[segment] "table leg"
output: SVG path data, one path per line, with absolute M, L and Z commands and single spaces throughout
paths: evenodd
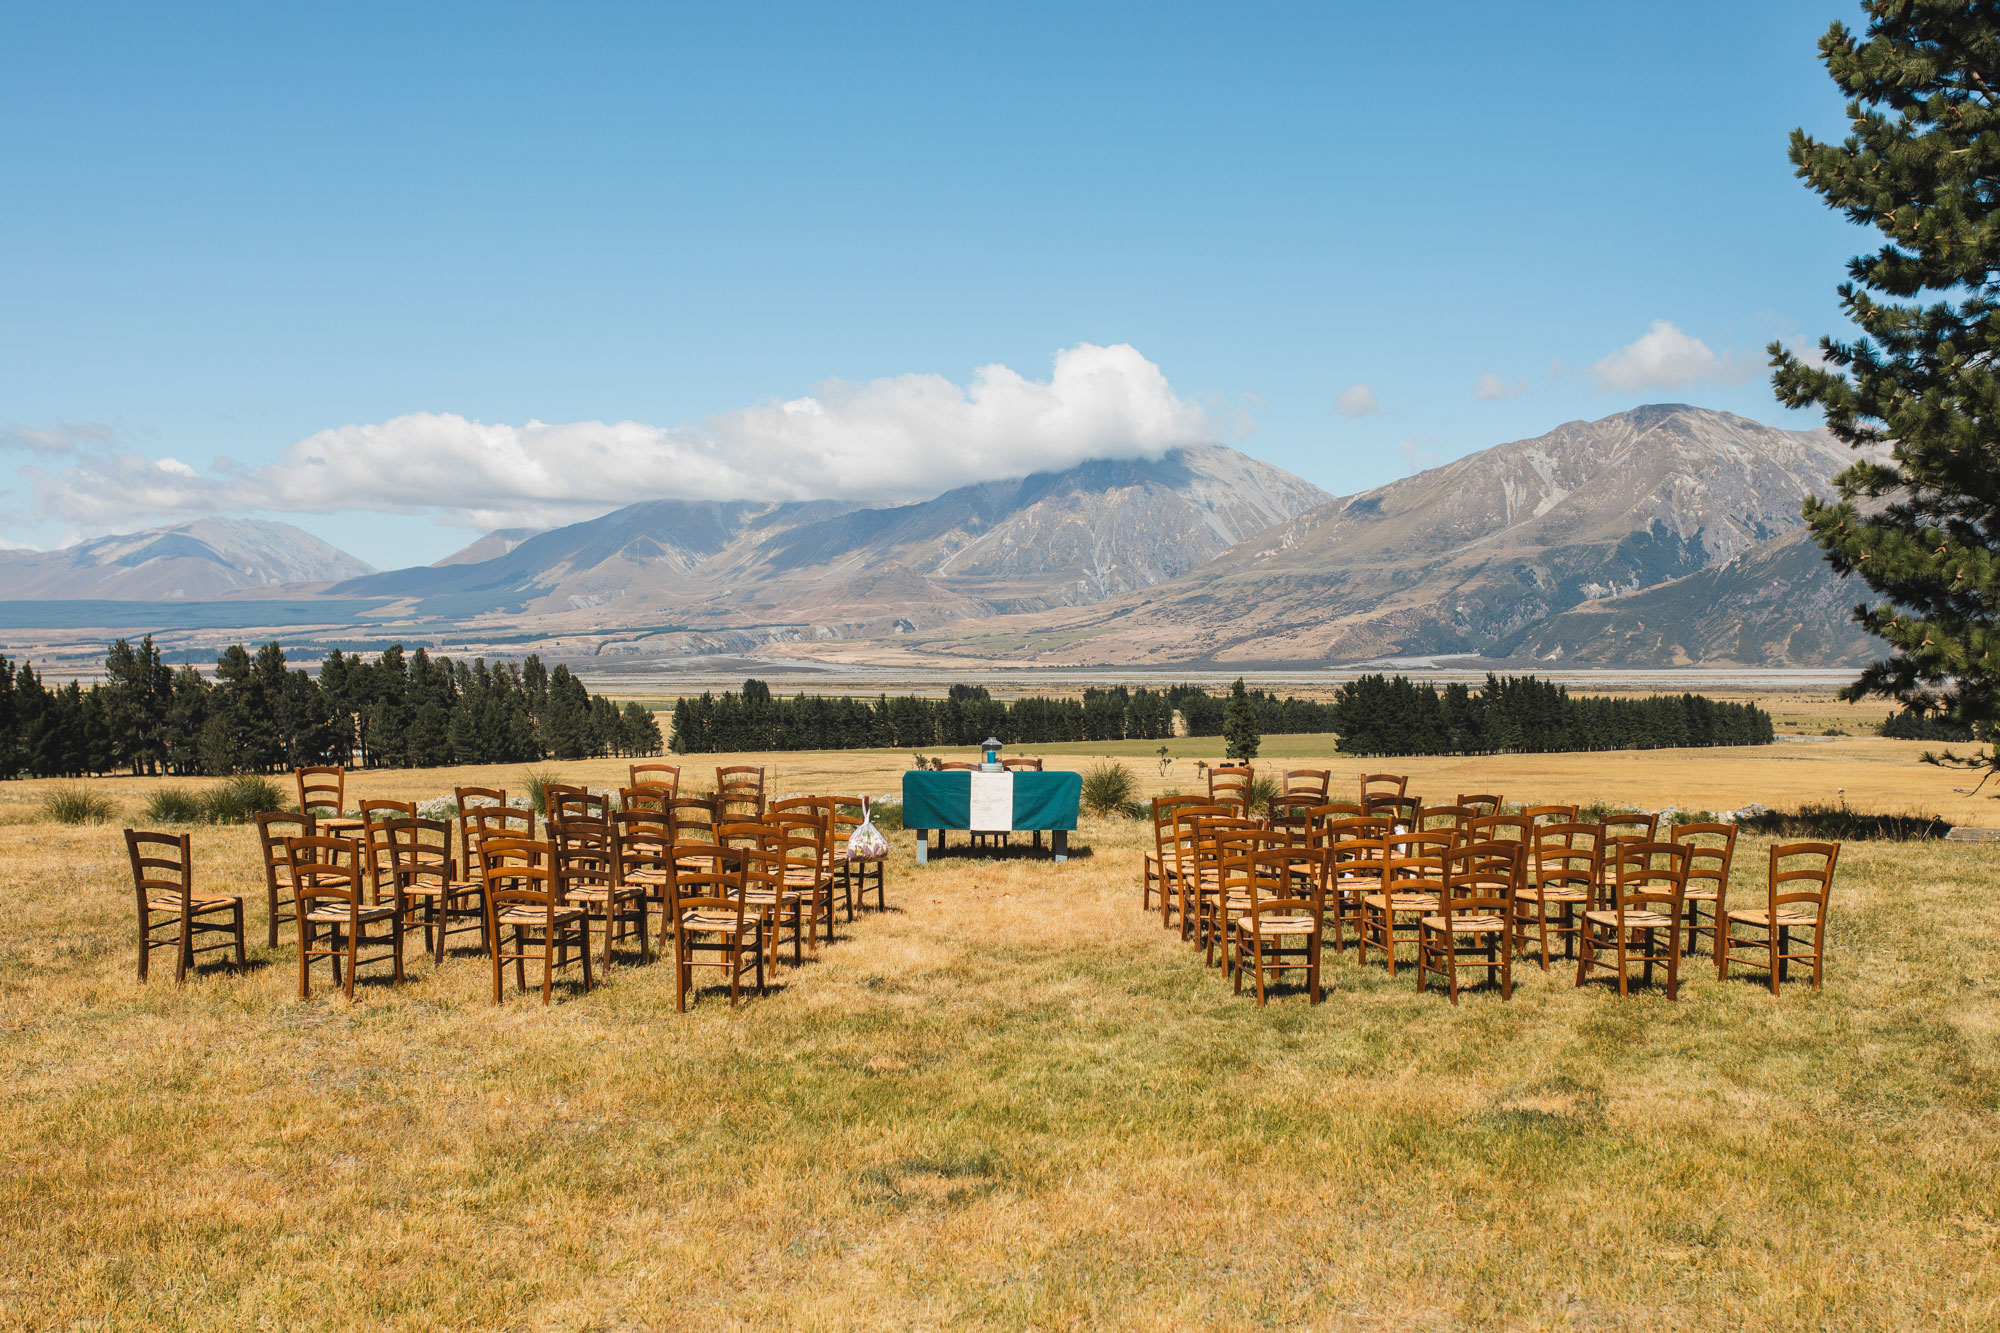
M 917 864 L 922 865 L 928 864 L 929 830 L 914 830 L 918 833 L 917 852 Z
M 1055 862 L 1059 864 L 1066 863 L 1068 851 L 1068 830 L 1053 830 L 1052 835 L 1052 847 Z

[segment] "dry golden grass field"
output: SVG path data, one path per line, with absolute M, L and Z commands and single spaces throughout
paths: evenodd
M 1718 984 L 1706 951 L 1692 958 L 1678 1004 L 1523 965 L 1511 1003 L 1482 988 L 1457 1006 L 1344 955 L 1328 962 L 1323 1006 L 1286 992 L 1261 1011 L 1136 905 L 1143 824 L 1086 818 L 1071 864 L 953 857 L 918 870 L 907 835 L 893 834 L 888 911 L 841 925 L 840 940 L 736 1011 L 714 989 L 677 1015 L 668 967 L 619 966 L 597 991 L 489 1003 L 487 964 L 468 950 L 435 969 L 414 945 L 407 985 L 368 972 L 352 1005 L 325 991 L 297 1002 L 295 944 L 267 951 L 254 828 L 196 829 L 200 885 L 252 893 L 250 970 L 211 965 L 177 990 L 163 952 L 147 985 L 134 980 L 133 908 L 119 835 L 157 782 L 101 779 L 121 817 L 78 829 L 39 819 L 40 783 L 0 786 L 1 1326 L 39 1329 L 1390 1328 L 2000 1328 L 2000 850 L 1965 844 L 1853 844 L 1842 854 L 1824 993 L 1795 983 L 1775 1002 L 1754 972 Z M 2000 824 L 1988 799 L 1952 795 L 1963 777 L 1915 764 L 1916 745 L 1845 738 L 1765 750 L 1407 761 L 1414 791 L 1717 809 L 1823 799 Z M 772 756 L 775 791 L 893 792 L 905 758 L 874 754 Z M 513 768 L 357 775 L 348 796 L 434 796 L 463 781 L 522 787 Z M 1129 757 L 1147 792 L 1192 785 L 1197 742 L 1176 742 L 1172 772 Z M 1762 843 L 1739 847 L 1734 893 L 1761 893 Z M 572 779 L 613 786 L 620 763 L 557 765 Z M 1304 738 L 1272 738 L 1273 768 L 1308 760 Z

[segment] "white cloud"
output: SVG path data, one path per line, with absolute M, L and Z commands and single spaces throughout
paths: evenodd
M 21 451 L 45 455 L 60 455 L 75 452 L 81 447 L 110 443 L 113 435 L 108 427 L 94 422 L 50 428 L 32 428 L 19 425 L 0 427 L 0 451 Z
M 1656 389 L 1671 389 L 1702 382 L 1741 382 L 1755 373 L 1759 363 L 1754 354 L 1733 351 L 1719 355 L 1701 340 L 1687 334 L 1669 321 L 1653 321 L 1648 332 L 1627 346 L 1593 364 L 1588 371 L 1600 389 L 1629 392 Z
M 1371 387 L 1364 383 L 1357 383 L 1338 395 L 1335 401 L 1336 410 L 1345 418 L 1357 418 L 1379 412 L 1378 398 Z
M 862 383 L 828 381 L 808 396 L 721 413 L 694 427 L 662 427 L 633 422 L 490 424 L 447 413 L 420 413 L 322 431 L 288 447 L 273 465 L 250 469 L 224 462 L 205 475 L 175 460 L 97 450 L 56 475 L 35 471 L 37 513 L 101 531 L 151 519 L 214 512 L 436 512 L 476 528 L 547 525 L 584 518 L 643 498 L 908 500 L 973 482 L 1067 467 L 1089 458 L 1156 458 L 1175 446 L 1214 440 L 1217 426 L 1199 407 L 1176 396 L 1159 368 L 1129 346 L 1080 345 L 1057 352 L 1049 380 L 1033 381 L 1002 365 L 981 366 L 965 387 L 938 375 L 914 374 Z
M 1502 401 L 1524 393 L 1530 386 L 1528 380 L 1524 378 L 1508 382 L 1494 372 L 1485 372 L 1478 378 L 1474 389 L 1475 395 L 1482 400 Z

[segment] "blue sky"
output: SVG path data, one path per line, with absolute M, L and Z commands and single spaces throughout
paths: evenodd
M 215 510 L 286 518 L 384 567 L 434 560 L 489 522 L 551 522 L 665 492 L 905 494 L 1103 444 L 1144 452 L 1186 433 L 1214 435 L 1341 493 L 1382 483 L 1423 464 L 1651 401 L 1691 401 L 1793 426 L 1769 394 L 1761 346 L 1839 329 L 1833 289 L 1863 238 L 1795 181 L 1783 152 L 1790 127 L 1839 135 L 1842 109 L 1813 44 L 1853 3 L 1356 5 L 116 7 L 0 5 L 0 182 L 0 540 L 37 545 Z

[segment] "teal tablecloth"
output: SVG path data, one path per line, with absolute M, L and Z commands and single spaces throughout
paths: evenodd
M 1012 773 L 1012 830 L 1076 830 L 1080 803 L 1081 777 L 1076 772 L 1059 771 L 1045 772 L 1027 771 Z M 910 829 L 970 829 L 972 773 L 961 770 L 937 772 L 911 771 L 903 775 L 903 827 Z

